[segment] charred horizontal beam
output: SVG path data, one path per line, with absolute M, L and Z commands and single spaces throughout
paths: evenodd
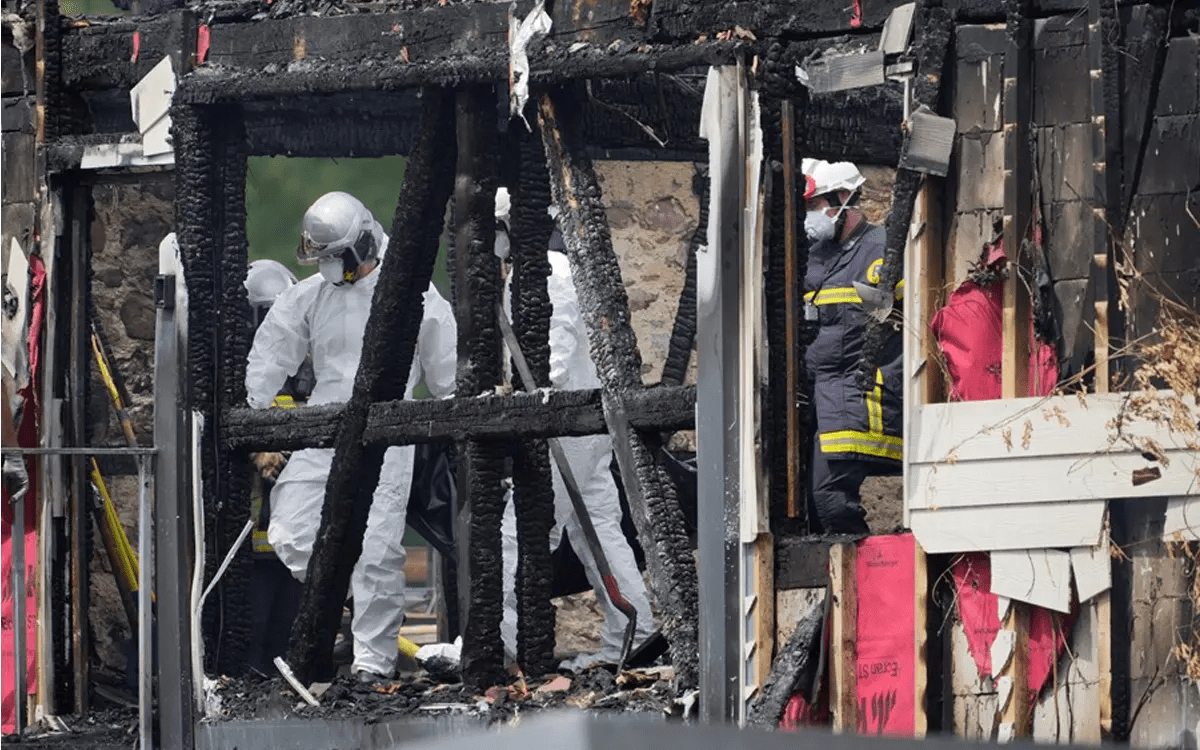
M 247 68 L 202 68 L 181 82 L 176 94 L 176 100 L 199 104 L 209 104 L 224 101 L 248 101 L 295 95 L 404 89 L 422 85 L 455 87 L 467 84 L 506 82 L 508 77 L 508 58 L 506 49 L 494 50 L 481 49 L 474 54 L 416 63 L 397 60 L 351 65 L 330 61 L 262 70 Z M 652 70 L 670 72 L 701 66 L 731 64 L 739 55 L 752 54 L 757 47 L 756 43 L 740 41 L 713 41 L 700 44 L 678 45 L 628 45 L 638 49 L 621 53 L 619 49 L 591 46 L 573 51 L 557 48 L 551 53 L 530 53 L 531 83 L 549 85 L 576 79 L 629 76 Z
M 540 438 L 600 434 L 608 432 L 602 410 L 600 389 L 570 391 L 552 391 L 442 400 L 390 401 L 372 405 L 363 438 L 366 443 L 400 445 L 448 439 L 463 440 L 469 435 L 483 439 Z M 290 410 L 233 409 L 226 416 L 225 445 L 232 449 L 263 450 L 296 450 L 313 447 L 331 447 L 344 411 L 344 406 L 317 406 Z M 657 387 L 634 390 L 626 397 L 631 425 L 638 429 L 671 430 L 689 429 L 694 426 L 695 386 L 675 387 Z

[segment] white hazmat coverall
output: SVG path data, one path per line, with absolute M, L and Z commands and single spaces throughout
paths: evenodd
M 334 286 L 317 273 L 295 285 L 278 297 L 256 334 L 249 357 L 246 379 L 249 405 L 254 408 L 268 408 L 278 390 L 311 351 L 316 382 L 309 405 L 348 402 L 362 353 L 364 332 L 379 275 L 379 268 L 352 285 Z M 352 574 L 354 657 L 353 670 L 391 676 L 398 654 L 397 639 L 404 615 L 405 593 L 403 534 L 415 452 L 411 445 L 388 448 L 370 511 L 361 554 Z M 271 494 L 271 520 L 267 537 L 277 555 L 298 579 L 304 580 L 321 518 L 326 485 L 334 453 L 333 449 L 307 449 L 294 453 L 280 475 Z M 435 399 L 453 396 L 456 372 L 456 324 L 450 305 L 431 283 L 424 295 L 424 313 L 405 395 L 409 399 L 422 377 Z
M 638 612 L 638 625 L 634 640 L 635 646 L 654 632 L 652 614 L 643 579 L 630 546 L 621 529 L 621 510 L 618 492 L 610 468 L 612 449 L 611 436 L 605 435 L 559 438 L 620 591 Z M 581 390 L 601 387 L 595 365 L 590 359 L 588 343 L 568 260 L 561 252 L 549 251 L 552 272 L 546 283 L 553 309 L 550 325 L 550 375 L 552 388 L 559 390 Z M 555 506 L 555 523 L 550 540 L 552 550 L 558 547 L 564 528 L 574 550 L 583 565 L 605 617 L 601 635 L 601 650 L 595 655 L 583 655 L 562 665 L 566 668 L 579 669 L 601 661 L 618 660 L 628 619 L 609 602 L 600 574 L 560 474 L 551 457 Z M 505 605 L 501 631 L 508 654 L 516 655 L 517 605 L 515 586 L 518 547 L 514 504 L 510 490 L 502 523 Z

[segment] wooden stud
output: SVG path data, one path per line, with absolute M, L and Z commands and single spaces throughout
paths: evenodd
M 914 646 L 915 650 L 914 667 L 914 737 L 921 738 L 925 736 L 928 726 L 928 721 L 926 697 L 928 676 L 927 637 L 928 597 L 928 576 L 926 554 L 914 537 Z
M 833 598 L 831 614 L 831 674 L 830 683 L 833 718 L 832 728 L 835 733 L 856 732 L 858 720 L 856 686 L 857 662 L 857 602 L 856 579 L 856 545 L 852 543 L 841 543 L 830 546 L 830 591 Z
M 1002 314 L 1003 347 L 1002 356 L 1002 394 L 1004 398 L 1024 397 L 1029 395 L 1028 373 L 1031 301 L 1021 270 L 1024 261 L 1023 246 L 1030 233 L 1032 161 L 1028 140 L 1028 126 L 1032 113 L 1029 21 L 1020 14 L 1013 14 L 1009 20 L 1011 41 L 1005 55 L 1003 95 L 1003 126 L 1005 155 L 1003 232 L 1004 248 L 1009 260 L 1009 278 L 1005 281 Z
M 1099 675 L 1099 714 L 1098 719 L 1102 740 L 1108 740 L 1111 736 L 1113 725 L 1112 686 L 1112 662 L 1111 591 L 1106 591 L 1096 597 L 1092 603 L 1094 610 L 1094 635 L 1097 652 L 1097 660 Z
M 1011 633 L 1011 639 L 1002 664 L 997 664 L 997 648 L 993 646 L 992 656 L 994 673 L 999 668 L 997 687 L 999 695 L 998 738 L 1000 742 L 1009 742 L 1016 738 L 1029 736 L 1031 728 L 1030 721 L 1030 698 L 1028 686 L 1028 640 L 1029 606 L 1020 601 L 1011 601 L 998 638 L 1003 638 L 1005 633 Z
M 765 533 L 758 536 L 754 544 L 754 568 L 753 572 L 755 597 L 754 608 L 754 637 L 755 649 L 753 675 L 753 687 L 758 690 L 762 689 L 770 673 L 774 654 L 776 625 L 774 575 L 774 548 L 772 534 Z
M 788 465 L 787 514 L 790 519 L 801 515 L 804 493 L 800 471 L 801 463 L 801 445 L 798 384 L 800 363 L 799 330 L 799 284 L 796 254 L 797 239 L 796 172 L 794 134 L 794 111 L 791 99 L 784 99 L 781 104 L 781 115 L 784 199 L 784 240 L 786 369 L 787 437 L 786 455 Z

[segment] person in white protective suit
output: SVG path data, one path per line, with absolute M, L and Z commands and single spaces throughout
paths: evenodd
M 344 192 L 331 192 L 316 200 L 304 215 L 298 259 L 301 264 L 318 265 L 320 271 L 280 294 L 256 333 L 245 375 L 250 407 L 267 408 L 286 379 L 311 352 L 316 384 L 307 403 L 317 405 L 349 401 L 362 352 L 364 331 L 389 236 L 361 201 Z M 403 532 L 413 470 L 413 446 L 391 447 L 386 453 L 363 541 L 362 553 L 352 572 L 354 672 L 365 682 L 392 676 L 398 656 L 397 636 L 404 617 Z M 333 449 L 308 449 L 295 452 L 279 477 L 272 493 L 268 542 L 295 577 L 303 582 L 321 519 L 326 483 L 334 453 Z M 451 307 L 431 283 L 424 295 L 424 313 L 405 394 L 408 399 L 422 378 L 435 399 L 453 396 L 456 371 L 456 325 Z
M 618 491 L 611 471 L 612 443 L 609 434 L 561 438 L 562 446 L 620 591 L 638 612 L 635 646 L 654 633 L 653 617 L 644 582 L 632 549 L 621 528 L 622 513 Z M 549 339 L 551 387 L 558 390 L 575 390 L 601 387 L 596 368 L 589 355 L 589 346 L 568 259 L 564 253 L 551 248 L 548 252 L 552 272 L 547 281 L 552 310 Z M 600 650 L 593 654 L 582 654 L 559 665 L 564 669 L 579 671 L 599 663 L 618 661 L 628 620 L 609 601 L 595 560 L 586 540 L 559 471 L 552 461 L 555 519 L 550 540 L 551 550 L 557 549 L 565 533 L 586 572 L 604 614 Z M 510 659 L 516 657 L 517 605 L 515 586 L 518 551 L 515 510 L 509 490 L 502 525 L 504 576 L 504 613 L 501 628 L 503 643 Z M 506 188 L 499 188 L 496 199 L 497 231 L 496 254 L 506 259 L 509 246 L 507 230 L 510 201 Z M 506 288 L 506 307 L 511 308 L 510 293 Z M 562 242 L 556 235 L 550 247 Z

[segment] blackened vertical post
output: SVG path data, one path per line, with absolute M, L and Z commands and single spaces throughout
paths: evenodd
M 499 260 L 494 256 L 495 218 L 495 194 L 498 170 L 495 98 L 491 87 L 469 87 L 457 91 L 458 168 L 454 193 L 456 317 L 458 321 L 458 397 L 470 397 L 491 392 L 501 383 L 500 339 L 495 310 L 499 295 Z M 460 452 L 459 487 L 460 513 L 467 513 L 465 555 L 460 556 L 460 595 L 468 596 L 459 607 L 463 631 L 462 667 L 464 683 L 481 688 L 504 679 L 504 656 L 500 628 L 503 612 L 503 569 L 501 527 L 504 505 L 504 445 L 493 442 L 467 439 Z
M 631 322 L 627 295 L 612 242 L 598 179 L 582 141 L 579 115 L 582 110 L 576 93 L 563 95 L 562 105 L 547 93 L 540 97 L 538 115 L 552 191 L 588 336 L 590 353 L 601 382 L 604 411 L 633 518 L 646 554 L 652 590 L 662 618 L 662 629 L 669 642 L 678 687 L 688 689 L 698 682 L 697 586 L 695 566 L 681 510 L 655 457 L 659 437 L 630 429 L 624 411 L 624 394 L 641 386 L 641 357 Z
M 553 573 L 549 540 L 555 517 L 554 494 L 547 440 L 523 440 L 513 459 L 513 497 L 519 554 L 515 584 L 518 610 L 517 659 L 527 677 L 539 676 L 554 670 L 555 614 L 551 598 Z M 538 133 L 522 137 L 520 171 L 515 187 L 511 214 L 513 271 L 511 287 L 512 320 L 518 341 L 534 377 L 534 384 L 522 384 L 525 391 L 550 386 L 550 321 L 553 308 L 546 285 L 551 269 L 547 250 L 553 225 L 546 209 L 550 202 L 548 178 Z
M 783 171 L 785 302 L 785 355 L 786 359 L 785 386 L 786 397 L 787 517 L 794 518 L 801 516 L 804 500 L 801 448 L 803 439 L 800 429 L 800 402 L 799 381 L 801 370 L 800 314 L 799 307 L 800 287 L 804 269 L 798 268 L 796 248 L 798 231 L 797 220 L 795 139 L 793 102 L 789 99 L 781 101 L 781 116 Z
M 288 663 L 301 681 L 332 677 L 332 651 L 354 567 L 359 559 L 374 494 L 378 484 L 386 446 L 364 444 L 363 435 L 371 402 L 404 398 L 424 313 L 424 294 L 431 280 L 453 175 L 443 166 L 453 161 L 452 100 L 442 89 L 429 88 L 422 90 L 423 110 L 420 138 L 411 153 L 397 201 L 384 262 L 380 269 L 363 338 L 362 354 L 352 392 L 334 442 L 334 455 L 326 485 L 320 524 L 307 570 L 306 584 L 289 646 Z

